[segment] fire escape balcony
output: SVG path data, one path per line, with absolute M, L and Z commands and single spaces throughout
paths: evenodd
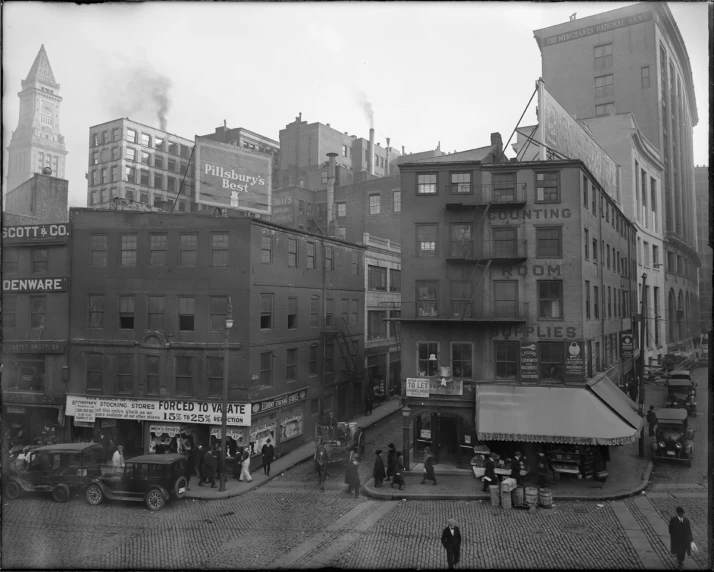
M 408 303 L 402 302 L 402 311 L 401 322 L 418 322 L 422 323 L 429 322 L 439 323 L 448 322 L 516 323 L 528 321 L 529 307 L 528 302 L 507 301 L 499 300 L 488 304 L 475 295 L 473 303 L 466 300 L 452 301 L 450 307 L 440 307 L 437 300 L 420 301 Z
M 445 209 L 450 210 L 472 209 L 490 206 L 491 208 L 498 207 L 524 207 L 526 203 L 526 183 L 495 184 L 481 185 L 467 185 L 457 183 L 446 186 L 445 192 L 448 196 Z
M 449 253 L 446 259 L 448 263 L 477 263 L 480 261 L 486 261 L 510 263 L 519 263 L 527 260 L 527 243 L 516 238 L 510 240 L 472 241 L 450 241 L 449 248 Z

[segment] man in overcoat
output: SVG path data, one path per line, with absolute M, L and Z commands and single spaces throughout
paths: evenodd
M 684 509 L 681 507 L 677 507 L 676 510 L 677 515 L 671 518 L 669 525 L 669 530 L 671 546 L 671 552 L 676 555 L 679 570 L 683 570 L 683 563 L 687 552 L 691 555 L 691 545 L 693 538 L 691 530 L 690 521 L 684 517 Z
M 482 492 L 488 492 L 488 487 L 492 485 L 497 485 L 498 481 L 495 472 L 495 463 L 492 455 L 489 455 L 485 464 L 485 473 L 482 479 L 483 483 Z
M 516 480 L 517 486 L 521 486 L 523 483 L 523 478 L 520 472 L 524 470 L 524 466 L 521 454 L 520 452 L 516 452 L 513 459 L 511 463 L 511 478 L 514 478 Z
M 211 488 L 216 488 L 215 478 L 216 474 L 217 466 L 217 461 L 212 450 L 211 449 L 207 449 L 203 457 L 203 474 L 205 479 L 211 483 Z
M 656 425 L 658 424 L 658 420 L 655 411 L 654 406 L 650 406 L 650 407 L 647 413 L 646 418 L 649 428 L 649 436 L 656 436 L 655 429 Z
M 390 478 L 394 475 L 395 471 L 396 463 L 396 449 L 393 443 L 390 443 L 388 446 L 386 480 L 390 480 Z
M 386 475 L 385 471 L 384 464 L 382 457 L 382 451 L 377 449 L 376 456 L 373 471 L 373 475 L 375 487 L 381 487 L 384 479 Z
M 447 561 L 449 569 L 452 569 L 454 565 L 458 564 L 460 559 L 461 534 L 455 520 L 450 518 L 447 522 L 448 526 L 443 531 L 441 539 L 441 542 L 447 552 Z
M 354 491 L 355 498 L 359 497 L 360 480 L 358 470 L 359 460 L 359 456 L 355 455 L 352 459 L 347 462 L 347 468 L 346 481 L 348 485 L 347 493 Z
M 268 477 L 270 473 L 271 464 L 274 459 L 274 447 L 271 442 L 271 438 L 268 438 L 266 443 L 263 446 L 261 450 L 264 472 Z

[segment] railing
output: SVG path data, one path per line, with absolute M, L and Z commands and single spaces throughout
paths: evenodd
M 515 240 L 501 241 L 488 241 L 462 240 L 450 241 L 447 259 L 456 260 L 501 259 L 523 259 L 527 258 L 527 243 L 516 238 Z
M 485 302 L 476 296 L 473 301 L 465 300 L 456 300 L 440 302 L 435 300 L 429 300 L 406 303 L 402 301 L 402 308 L 401 321 L 408 321 L 527 321 L 529 313 L 529 302 L 503 301 Z
M 503 183 L 483 185 L 469 185 L 458 183 L 446 185 L 445 192 L 451 197 L 448 202 L 454 202 L 457 200 L 464 205 L 489 204 L 501 204 L 522 203 L 526 202 L 526 183 Z
M 362 245 L 367 246 L 374 246 L 378 248 L 395 252 L 401 252 L 401 248 L 399 243 L 390 240 L 377 237 L 368 233 L 363 233 Z

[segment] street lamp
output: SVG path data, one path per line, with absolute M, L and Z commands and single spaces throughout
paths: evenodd
M 225 326 L 224 349 L 224 359 L 222 407 L 221 442 L 221 447 L 220 458 L 222 462 L 222 468 L 220 478 L 219 492 L 225 492 L 226 469 L 226 461 L 227 421 L 228 383 L 229 332 L 233 326 L 232 305 L 230 297 L 228 297 L 228 301 L 226 313 Z
M 406 403 L 402 409 L 403 421 L 403 444 L 402 448 L 403 452 L 404 464 L 406 470 L 410 470 L 409 447 L 410 449 L 410 420 L 411 410 Z

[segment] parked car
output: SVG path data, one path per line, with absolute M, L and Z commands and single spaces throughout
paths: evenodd
M 186 458 L 179 454 L 148 454 L 135 457 L 126 461 L 124 468 L 113 472 L 109 472 L 95 479 L 87 486 L 85 494 L 86 500 L 93 505 L 98 505 L 105 499 L 144 502 L 149 510 L 155 511 L 160 510 L 171 497 L 182 499 L 187 488 L 187 481 L 185 476 L 186 464 Z
M 670 373 L 667 383 L 668 393 L 666 406 L 669 408 L 683 408 L 696 417 L 696 386 L 688 371 L 684 370 L 677 370 Z
M 693 430 L 689 429 L 687 412 L 682 409 L 661 409 L 656 411 L 658 422 L 655 442 L 653 444 L 653 464 L 659 459 L 681 462 L 685 462 L 691 468 L 693 455 Z
M 7 498 L 12 500 L 17 498 L 21 492 L 43 491 L 52 493 L 53 499 L 58 502 L 66 502 L 70 497 L 71 489 L 82 489 L 101 474 L 100 464 L 105 460 L 104 450 L 101 444 L 93 443 L 66 443 L 39 447 L 29 452 L 23 468 L 17 468 L 10 471 L 5 489 Z

